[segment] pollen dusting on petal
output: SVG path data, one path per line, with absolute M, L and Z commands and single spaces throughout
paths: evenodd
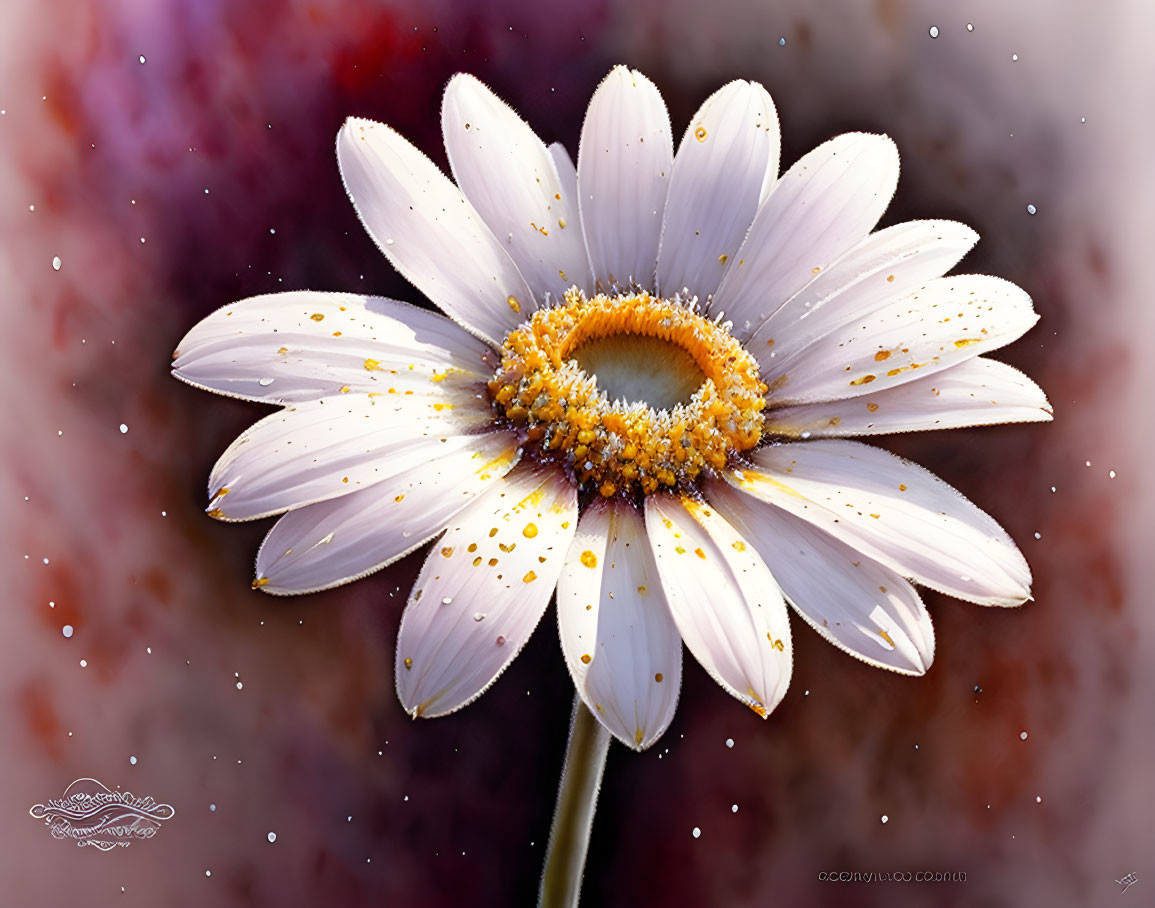
M 597 556 L 592 550 L 584 550 L 580 556 L 580 561 L 582 565 L 588 568 L 592 568 L 596 567 L 598 562 Z
M 689 487 L 701 474 L 714 475 L 727 466 L 731 454 L 755 447 L 762 435 L 766 391 L 757 362 L 729 333 L 727 324 L 702 318 L 694 301 L 658 298 L 645 293 L 587 298 L 575 287 L 565 294 L 565 305 L 541 309 L 504 339 L 501 364 L 487 387 L 496 410 L 544 457 L 563 462 L 580 486 L 596 490 L 604 497 L 653 492 L 660 488 Z

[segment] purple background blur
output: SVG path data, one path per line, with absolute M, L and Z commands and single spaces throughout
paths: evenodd
M 699 102 L 731 77 L 762 80 L 780 109 L 785 165 L 839 130 L 888 131 L 903 153 L 903 179 L 884 225 L 913 217 L 957 217 L 984 236 L 962 268 L 1005 276 L 1031 292 L 1043 321 L 1000 357 L 1028 371 L 1051 395 L 1055 423 L 882 439 L 955 484 L 1007 526 L 1034 566 L 1036 601 L 1019 610 L 985 609 L 925 593 L 937 626 L 937 662 L 923 680 L 879 672 L 842 655 L 795 621 L 795 674 L 788 697 L 765 724 L 721 692 L 690 659 L 676 721 L 656 748 L 640 756 L 613 748 L 595 827 L 584 905 L 1084 906 L 1121 904 L 1117 879 L 1135 872 L 1130 904 L 1155 901 L 1155 673 L 1153 669 L 1151 416 L 1151 267 L 1155 14 L 1145 0 L 1087 3 L 877 2 L 582 0 L 563 4 L 234 0 L 5 0 L 0 15 L 0 373 L 5 391 L 0 434 L 0 554 L 6 596 L 0 620 L 0 901 L 5 905 L 516 905 L 534 902 L 573 695 L 550 614 L 512 669 L 477 704 L 445 720 L 411 722 L 393 695 L 392 664 L 398 617 L 420 556 L 339 591 L 282 601 L 249 590 L 252 560 L 267 525 L 219 525 L 203 515 L 207 474 L 218 453 L 264 409 L 187 389 L 168 376 L 169 353 L 188 327 L 225 302 L 264 292 L 302 288 L 371 292 L 417 300 L 361 230 L 338 178 L 332 141 L 347 114 L 386 120 L 444 165 L 439 133 L 440 90 L 454 71 L 471 70 L 513 104 L 543 136 L 575 151 L 586 100 L 613 62 L 642 68 L 664 92 L 678 137 Z M 54 839 L 26 812 L 83 775 L 173 804 L 178 812 L 154 840 L 105 854 Z M 965 871 L 966 883 L 822 883 L 820 871 Z

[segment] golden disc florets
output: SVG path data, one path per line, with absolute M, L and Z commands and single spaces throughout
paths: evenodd
M 602 495 L 688 486 L 704 471 L 712 474 L 726 465 L 730 453 L 753 448 L 761 436 L 766 385 L 760 380 L 758 363 L 728 332 L 725 326 L 702 317 L 693 303 L 652 297 L 647 293 L 587 298 L 575 288 L 566 293 L 564 306 L 541 309 L 504 339 L 501 365 L 488 385 L 494 404 L 507 420 L 524 431 L 527 444 L 536 444 L 543 453 L 565 459 L 578 483 L 595 486 Z M 655 369 L 667 368 L 670 388 L 701 381 L 686 400 L 660 407 L 626 389 L 612 401 L 597 373 L 582 368 L 582 359 L 612 358 L 617 373 L 644 366 L 651 380 Z

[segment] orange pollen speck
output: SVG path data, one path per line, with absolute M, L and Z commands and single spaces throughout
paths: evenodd
M 487 387 L 496 409 L 545 455 L 563 459 L 580 485 L 597 489 L 603 497 L 689 486 L 703 473 L 714 475 L 725 467 L 731 454 L 753 448 L 762 436 L 766 390 L 757 361 L 729 334 L 728 325 L 703 318 L 693 301 L 657 298 L 645 292 L 628 295 L 588 297 L 572 287 L 561 306 L 540 309 L 504 339 L 501 363 Z M 677 403 L 659 407 L 642 400 L 610 399 L 596 373 L 586 371 L 578 361 L 588 350 L 612 350 L 626 369 L 658 356 L 680 364 L 679 375 L 701 373 L 697 390 Z

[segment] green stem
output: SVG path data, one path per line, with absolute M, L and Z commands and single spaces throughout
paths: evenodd
M 540 889 L 539 908 L 573 908 L 578 904 L 584 867 L 598 794 L 610 741 L 610 734 L 587 709 L 579 696 L 575 696 L 569 739 Z

